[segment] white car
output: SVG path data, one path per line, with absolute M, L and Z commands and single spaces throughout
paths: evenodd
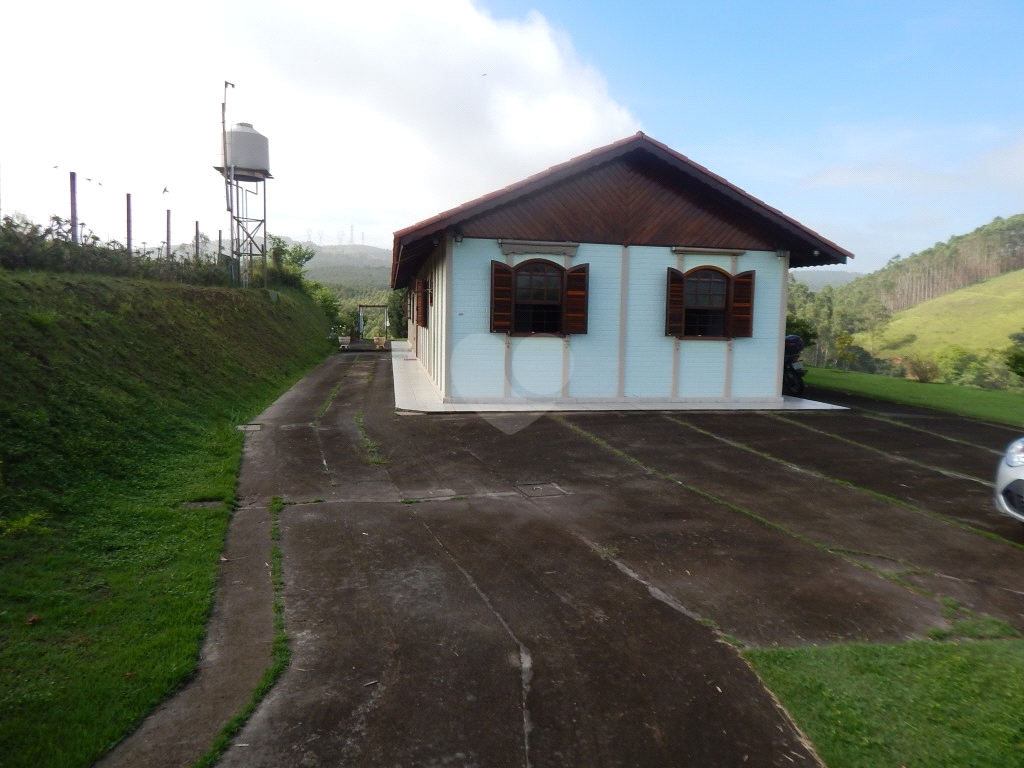
M 998 465 L 995 486 L 995 503 L 999 511 L 1024 523 L 1024 438 L 1020 438 L 1009 445 Z

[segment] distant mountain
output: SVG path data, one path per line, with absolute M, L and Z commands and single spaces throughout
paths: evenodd
M 345 288 L 347 293 L 353 294 L 366 290 L 387 289 L 390 285 L 392 254 L 390 250 L 367 245 L 349 244 L 322 246 L 309 243 L 302 244 L 314 249 L 317 255 L 306 264 L 305 274 L 307 278 L 331 287 Z
M 356 244 L 347 244 L 327 246 L 304 244 L 314 249 L 317 255 L 308 264 L 317 267 L 333 266 L 339 264 L 382 264 L 390 266 L 392 258 L 392 252 L 387 249 L 372 246 Z
M 815 292 L 830 284 L 834 288 L 854 281 L 864 276 L 866 273 L 838 270 L 810 268 L 799 268 L 790 271 L 794 279 L 808 286 L 810 290 Z

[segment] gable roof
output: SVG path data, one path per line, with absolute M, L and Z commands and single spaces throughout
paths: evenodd
M 791 267 L 843 264 L 853 254 L 641 132 L 590 152 L 394 233 L 391 287 L 407 287 L 446 233 L 489 239 L 523 239 L 556 242 L 581 242 L 755 250 L 789 250 Z

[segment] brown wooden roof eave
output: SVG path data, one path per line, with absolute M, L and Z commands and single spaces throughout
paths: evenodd
M 393 244 L 392 267 L 390 281 L 390 289 L 395 290 L 402 287 L 406 287 L 406 285 L 401 286 L 397 285 L 398 276 L 402 253 L 402 248 L 401 244 L 397 238 L 395 238 Z
M 464 204 L 448 210 L 394 233 L 392 287 L 408 286 L 419 267 L 419 261 L 428 255 L 429 247 L 421 254 L 420 244 L 448 230 L 457 231 L 461 223 L 582 172 L 599 164 L 613 161 L 633 152 L 642 152 L 665 163 L 670 171 L 694 179 L 785 233 L 782 239 L 801 246 L 796 248 L 779 243 L 781 248 L 788 249 L 801 266 L 843 263 L 854 255 L 686 157 L 638 131 L 638 134 L 594 150 Z
M 812 267 L 819 266 L 830 266 L 846 264 L 848 258 L 854 258 L 854 255 L 840 248 L 841 253 L 831 252 L 819 249 L 790 251 L 790 268 Z

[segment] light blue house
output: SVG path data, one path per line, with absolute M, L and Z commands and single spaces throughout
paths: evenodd
M 843 263 L 853 255 L 643 133 L 639 133 L 395 233 L 391 287 L 409 289 L 408 337 L 413 351 L 445 402 L 573 408 L 582 404 L 616 407 L 638 404 L 702 408 L 768 408 L 782 404 L 781 377 L 789 268 Z

